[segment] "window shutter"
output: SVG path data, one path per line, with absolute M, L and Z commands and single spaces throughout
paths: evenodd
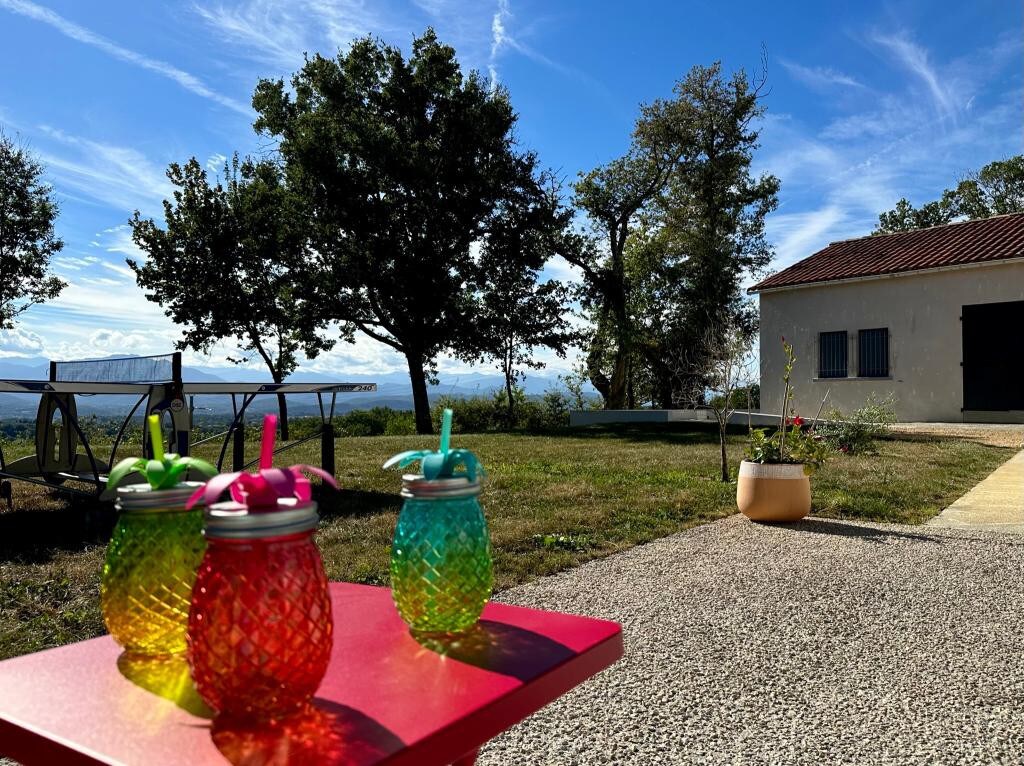
M 887 328 L 878 328 L 858 331 L 858 377 L 887 377 L 889 373 L 889 333 Z
M 848 376 L 848 336 L 846 331 L 819 333 L 819 378 L 839 378 Z

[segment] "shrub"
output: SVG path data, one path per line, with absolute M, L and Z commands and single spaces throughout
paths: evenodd
M 831 409 L 823 422 L 818 425 L 817 432 L 836 450 L 850 454 L 855 454 L 869 452 L 874 450 L 876 440 L 888 434 L 896 421 L 895 410 L 895 399 L 891 394 L 881 401 L 872 393 L 863 406 L 846 415 L 837 408 Z
M 757 382 L 748 388 L 744 386 L 731 391 L 729 404 L 728 407 L 722 407 L 725 403 L 724 396 L 718 395 L 711 398 L 708 402 L 710 406 L 725 409 L 739 410 L 746 411 L 748 407 L 748 392 L 749 394 L 749 405 L 752 410 L 760 410 L 760 385 Z
M 409 411 L 393 411 L 385 423 L 384 434 L 389 436 L 412 435 L 416 434 L 415 416 L 413 412 Z
M 548 390 L 540 399 L 528 398 L 523 390 L 517 387 L 513 390 L 515 422 L 508 423 L 507 393 L 502 389 L 489 397 L 458 398 L 449 396 L 438 397 L 432 410 L 435 427 L 439 427 L 441 415 L 445 407 L 453 410 L 453 431 L 461 433 L 480 433 L 518 430 L 534 433 L 541 433 L 559 429 L 567 426 L 570 400 L 566 394 L 558 390 Z

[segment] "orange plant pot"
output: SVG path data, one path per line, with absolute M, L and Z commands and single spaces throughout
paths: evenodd
M 737 484 L 737 504 L 739 511 L 753 521 L 762 522 L 791 522 L 804 518 L 811 510 L 810 482 L 802 464 L 762 464 L 744 461 L 740 465 Z

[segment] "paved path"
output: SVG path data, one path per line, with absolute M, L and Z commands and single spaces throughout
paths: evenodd
M 493 742 L 481 754 L 480 765 L 721 764 L 1024 764 L 1024 538 L 997 533 L 810 519 L 793 526 L 758 526 L 737 515 L 500 594 L 501 600 L 616 619 L 624 624 L 627 652 L 625 659 Z
M 967 493 L 935 517 L 927 522 L 928 526 L 1024 533 L 1024 450 L 998 468 Z

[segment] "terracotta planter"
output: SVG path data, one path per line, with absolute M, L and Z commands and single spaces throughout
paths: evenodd
M 751 520 L 761 522 L 792 522 L 803 518 L 810 512 L 811 506 L 810 482 L 802 464 L 761 464 L 743 460 L 739 470 L 737 486 L 737 508 Z

